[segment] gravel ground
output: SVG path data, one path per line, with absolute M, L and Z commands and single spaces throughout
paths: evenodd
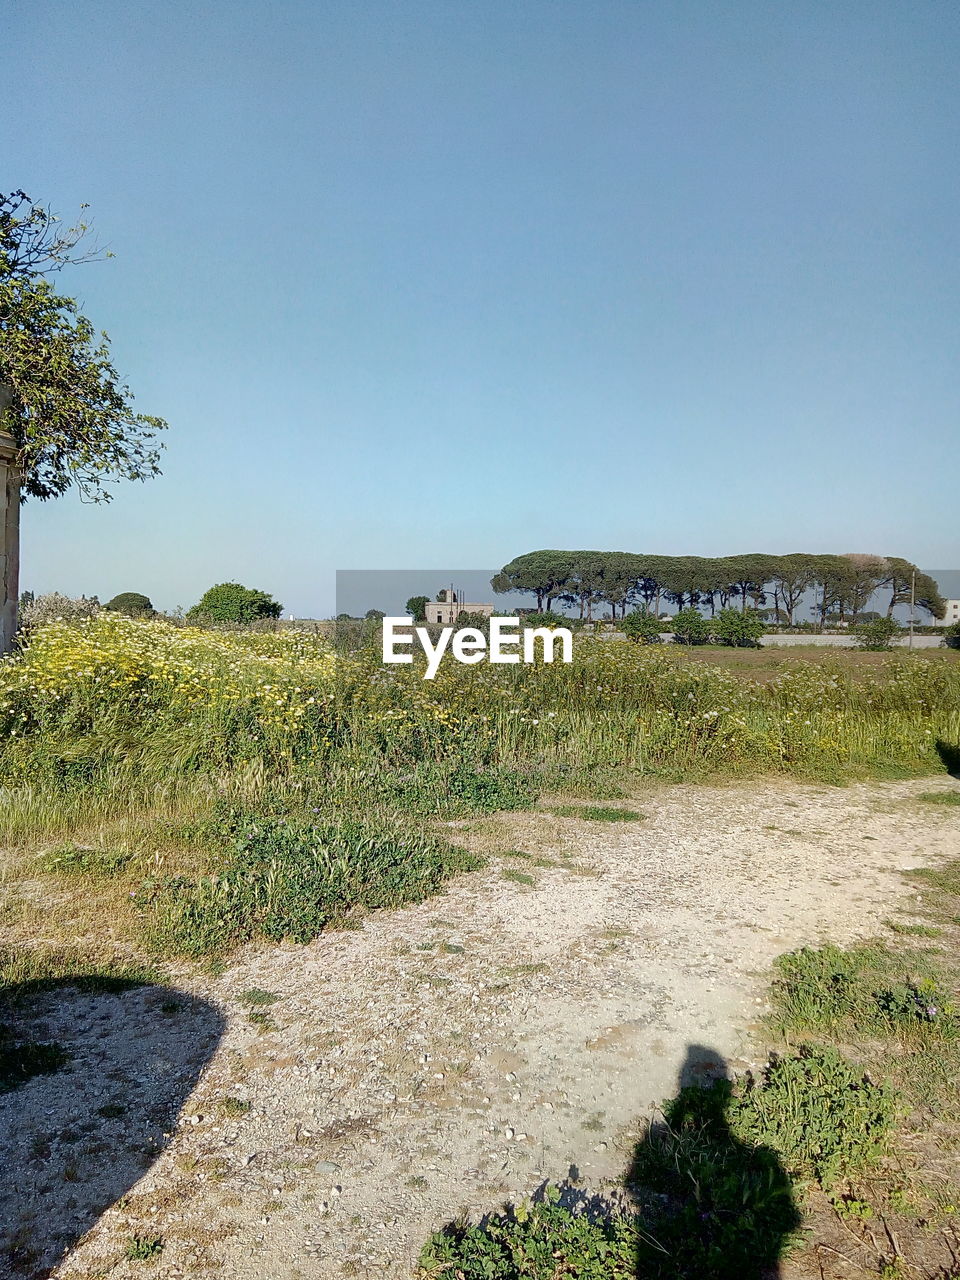
M 174 987 L 98 997 L 59 993 L 37 1009 L 38 1034 L 62 1041 L 73 1056 L 70 1068 L 0 1098 L 0 1231 L 11 1274 L 80 1280 L 201 1275 L 258 1280 L 376 1276 L 408 1278 L 426 1233 L 463 1212 L 474 1217 L 572 1172 L 592 1189 L 621 1173 L 639 1120 L 692 1073 L 750 1066 L 767 965 L 782 951 L 829 938 L 841 943 L 876 932 L 911 892 L 899 870 L 960 855 L 960 810 L 916 803 L 919 793 L 958 785 L 947 778 L 832 789 L 777 782 L 737 788 L 684 786 L 652 792 L 639 803 L 647 820 L 609 825 L 534 813 L 503 816 L 487 824 L 487 834 L 533 858 L 493 857 L 487 870 L 460 878 L 443 895 L 407 909 L 373 915 L 357 931 L 330 933 L 309 946 L 248 950 L 216 980 L 185 975 Z M 153 1266 L 125 1256 L 133 1241 L 141 1253 L 156 1250 Z

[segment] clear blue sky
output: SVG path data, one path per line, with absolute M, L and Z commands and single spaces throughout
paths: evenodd
M 492 565 L 541 546 L 710 554 L 788 550 L 894 552 L 933 568 L 959 565 L 960 419 L 960 5 L 943 2 L 564 0 L 255 0 L 6 0 L 3 18 L 8 107 L 0 189 L 22 188 L 69 217 L 87 200 L 114 260 L 71 270 L 64 283 L 106 331 L 140 408 L 170 420 L 163 479 L 119 489 L 111 507 L 84 506 L 73 496 L 25 508 L 23 584 L 36 590 L 147 592 L 159 607 L 192 604 L 209 584 L 229 577 L 271 591 L 299 616 L 332 610 L 334 569 Z

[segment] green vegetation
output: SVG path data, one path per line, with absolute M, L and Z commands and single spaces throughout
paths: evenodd
M 425 834 L 414 834 L 395 823 L 392 827 L 355 820 L 320 824 L 293 817 L 260 818 L 243 813 L 231 815 L 224 825 L 226 848 L 210 874 L 200 877 L 170 876 L 142 882 L 135 901 L 144 918 L 144 936 L 149 945 L 162 953 L 201 957 L 219 954 L 254 937 L 307 943 L 331 923 L 344 923 L 352 911 L 403 905 L 437 891 L 446 875 L 479 866 L 477 859 Z
M 693 645 L 706 644 L 709 639 L 709 630 L 707 621 L 697 609 L 691 606 L 681 609 L 672 620 L 671 627 L 675 642 L 679 644 Z
M 0 666 L 0 821 L 5 842 L 25 851 L 30 873 L 91 887 L 76 900 L 95 932 L 106 913 L 117 931 L 163 955 L 218 955 L 252 938 L 308 939 L 330 924 L 349 924 L 358 912 L 407 902 L 439 889 L 445 878 L 475 863 L 436 832 L 433 822 L 532 806 L 543 792 L 618 798 L 630 777 L 696 778 L 778 772 L 828 781 L 940 771 L 950 743 L 960 741 L 960 670 L 951 655 L 878 657 L 874 666 L 818 657 L 816 663 L 765 656 L 762 680 L 699 659 L 682 647 L 642 646 L 579 636 L 572 664 L 464 667 L 452 662 L 426 682 L 420 664 L 385 668 L 374 645 L 363 638 L 339 652 L 313 633 L 206 630 L 108 612 L 36 628 L 19 657 Z M 573 817 L 596 821 L 636 821 L 632 809 L 576 806 Z
M 831 1192 L 842 1179 L 869 1172 L 890 1147 L 894 1120 L 894 1095 L 833 1049 L 805 1047 L 798 1052 L 772 1060 L 763 1080 L 687 1086 L 663 1106 L 663 1121 L 652 1125 L 636 1149 L 625 1180 L 641 1208 L 637 1216 L 627 1216 L 571 1187 L 549 1186 L 540 1201 L 512 1206 L 478 1226 L 456 1223 L 430 1238 L 420 1257 L 420 1280 L 450 1272 L 467 1280 L 534 1278 L 548 1280 L 559 1274 L 594 1280 L 621 1277 L 625 1280 L 760 1280 L 794 1243 L 804 1179 Z
M 881 617 L 860 624 L 854 630 L 860 647 L 866 650 L 883 651 L 890 649 L 893 639 L 902 633 L 903 629 L 897 621 L 891 617 Z
M 163 1250 L 163 1240 L 159 1237 L 134 1236 L 129 1239 L 125 1251 L 125 1258 L 129 1261 L 137 1261 L 154 1262 L 158 1260 Z
M 228 582 L 215 585 L 206 591 L 199 602 L 188 611 L 186 620 L 203 625 L 211 625 L 219 623 L 248 624 L 261 619 L 278 619 L 282 612 L 282 605 L 263 591 L 245 587 L 238 583 Z
M 13 400 L 3 422 L 18 443 L 24 494 L 44 500 L 55 497 L 76 485 L 89 500 L 108 500 L 108 482 L 117 479 L 145 479 L 160 473 L 155 437 L 166 425 L 161 419 L 133 412 L 131 395 L 110 360 L 109 341 L 79 312 L 75 299 L 57 293 L 41 275 L 59 270 L 64 264 L 88 261 L 101 255 L 75 251 L 89 229 L 83 222 L 65 229 L 59 219 L 20 190 L 0 197 L 0 368 L 3 382 L 12 388 Z
M 490 583 L 496 592 L 523 592 L 535 596 L 537 610 L 551 609 L 555 602 L 578 607 L 581 618 L 592 619 L 595 607 L 608 605 L 611 618 L 626 617 L 629 606 L 638 603 L 658 616 L 663 600 L 681 611 L 706 606 L 713 618 L 718 602 L 722 610 L 735 603 L 742 612 L 772 602 L 774 619 L 793 626 L 795 611 L 807 591 L 817 590 L 816 611 L 821 628 L 832 614 L 841 622 L 861 616 L 875 591 L 888 590 L 888 616 L 898 604 L 909 604 L 915 591 L 915 603 L 938 619 L 944 617 L 945 605 L 934 580 L 900 557 L 863 555 L 754 554 L 719 558 L 661 556 L 616 552 L 542 550 L 521 555 L 505 565 Z
M 148 596 L 134 592 L 124 592 L 115 596 L 104 605 L 105 609 L 131 616 L 139 616 L 153 613 L 153 605 Z
M 919 799 L 923 802 L 939 805 L 952 806 L 960 805 L 960 789 L 955 791 L 933 792 L 920 794 Z
M 644 608 L 627 613 L 623 618 L 620 625 L 622 630 L 628 638 L 638 643 L 651 644 L 659 643 L 665 624 Z
M 731 647 L 749 648 L 758 646 L 766 628 L 766 624 L 755 609 L 738 609 L 726 607 L 713 617 L 704 617 L 696 607 L 688 606 L 680 611 L 668 626 L 672 630 L 675 642 L 690 645 L 713 643 Z
M 405 611 L 410 615 L 414 622 L 421 623 L 426 622 L 426 606 L 430 601 L 430 597 L 423 595 L 412 597 L 406 601 Z

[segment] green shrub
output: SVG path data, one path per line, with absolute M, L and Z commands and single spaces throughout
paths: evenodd
M 854 628 L 853 632 L 861 649 L 872 651 L 885 651 L 890 649 L 892 640 L 902 633 L 902 627 L 895 619 L 886 617 L 878 617 L 873 620 L 862 623 Z
M 953 648 L 960 648 L 960 621 L 952 624 L 944 630 L 944 641 L 947 646 Z
M 771 987 L 775 1018 L 787 1034 L 817 1033 L 838 1036 L 869 1034 L 914 1042 L 939 1041 L 960 1037 L 960 1017 L 952 996 L 942 988 L 936 976 L 923 971 L 924 958 L 916 953 L 899 954 L 876 942 L 844 950 L 831 944 L 819 949 L 804 948 L 777 958 L 777 975 Z
M 451 873 L 479 866 L 479 860 L 434 838 L 384 820 L 369 823 L 351 819 L 319 824 L 280 817 L 258 819 L 238 815 L 219 873 L 194 879 L 180 876 L 144 882 L 134 899 L 143 914 L 145 937 L 156 950 L 197 957 L 215 955 L 258 935 L 273 940 L 310 941 L 330 924 L 342 923 L 355 910 L 398 906 L 433 894 Z
M 458 1280 L 556 1280 L 557 1276 L 592 1280 L 757 1280 L 772 1273 L 801 1222 L 794 1200 L 794 1178 L 814 1178 L 828 1192 L 840 1178 L 868 1170 L 886 1149 L 895 1116 L 893 1095 L 832 1049 L 805 1047 L 795 1054 L 773 1061 L 761 1081 L 736 1084 L 723 1078 L 707 1086 L 688 1086 L 663 1106 L 664 1123 L 653 1125 L 636 1149 L 626 1180 L 640 1211 L 629 1220 L 598 1197 L 591 1198 L 569 1186 L 548 1186 L 541 1201 L 510 1207 L 475 1226 L 457 1222 L 430 1238 L 420 1257 L 419 1280 L 443 1276 Z
M 133 1236 L 128 1241 L 125 1251 L 125 1258 L 129 1261 L 137 1261 L 154 1262 L 158 1260 L 164 1248 L 162 1237 Z
M 664 1124 L 652 1126 L 645 1141 L 637 1147 L 628 1180 L 641 1201 L 649 1205 L 641 1223 L 637 1276 L 677 1280 L 754 1280 L 771 1273 L 799 1222 L 791 1182 L 776 1150 L 755 1140 L 737 1124 L 737 1109 L 743 1107 L 737 1087 L 725 1079 L 708 1086 L 688 1086 L 663 1107 Z
M 134 592 L 125 592 L 117 595 L 104 605 L 104 609 L 132 616 L 138 616 L 155 612 L 150 599 L 145 595 Z
M 758 1146 L 765 1145 L 776 1151 L 791 1174 L 812 1177 L 827 1191 L 841 1178 L 861 1172 L 874 1163 L 886 1151 L 895 1118 L 894 1096 L 885 1085 L 872 1082 L 860 1068 L 846 1060 L 835 1049 L 805 1046 L 797 1054 L 773 1060 L 761 1084 L 747 1089 L 730 1109 L 731 1128 L 742 1138 Z
M 692 645 L 706 644 L 709 638 L 709 629 L 707 621 L 696 608 L 686 608 L 679 611 L 674 617 L 670 626 L 676 643 Z
M 663 625 L 657 617 L 645 610 L 634 610 L 626 615 L 620 622 L 620 629 L 633 641 L 644 644 L 654 644 L 660 642 Z
M 529 612 L 521 618 L 521 625 L 527 627 L 562 627 L 571 628 L 578 619 L 572 619 L 564 615 L 548 610 L 541 612 Z
M 558 1276 L 575 1280 L 635 1280 L 638 1239 L 634 1225 L 627 1219 L 606 1217 L 563 1205 L 559 1188 L 549 1186 L 542 1201 L 521 1203 L 475 1227 L 456 1223 L 431 1237 L 420 1255 L 418 1277 L 423 1280 L 449 1276 L 449 1280 L 517 1280 L 525 1276 L 533 1280 L 554 1280 Z
M 742 610 L 731 608 L 724 608 L 708 624 L 711 635 L 721 644 L 737 647 L 758 647 L 761 638 L 766 630 L 766 623 L 755 609 Z
M 186 616 L 188 621 L 207 624 L 226 623 L 248 624 L 259 619 L 278 619 L 282 613 L 282 605 L 265 592 L 245 587 L 238 583 L 222 583 L 208 589 L 199 602 L 188 611 Z

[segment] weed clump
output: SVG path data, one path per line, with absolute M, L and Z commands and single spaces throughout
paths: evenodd
M 309 942 L 330 925 L 344 923 L 359 910 L 399 906 L 436 892 L 447 875 L 478 866 L 480 860 L 431 836 L 410 830 L 397 822 L 385 826 L 356 819 L 319 823 L 284 817 L 257 819 L 250 815 L 236 815 L 229 841 L 216 873 L 193 878 L 183 875 L 145 881 L 136 895 L 146 938 L 155 951 L 198 958 L 218 954 L 258 936 L 273 941 Z

